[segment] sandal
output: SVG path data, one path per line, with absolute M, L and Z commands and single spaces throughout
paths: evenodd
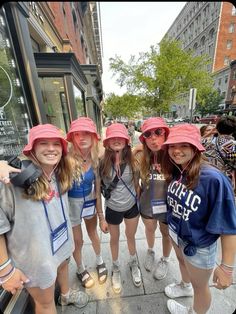
M 98 277 L 99 284 L 101 284 L 105 283 L 107 279 L 108 271 L 104 262 L 101 264 L 96 266 Z
M 93 279 L 87 270 L 85 270 L 81 273 L 76 272 L 78 273 L 76 273 L 78 278 L 81 282 L 83 287 L 86 288 L 91 288 L 94 284 L 95 283 Z

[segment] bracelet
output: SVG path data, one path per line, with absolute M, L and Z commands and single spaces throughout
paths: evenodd
M 223 268 L 224 267 L 219 266 L 220 269 L 228 276 L 232 276 L 233 272 L 232 271 L 228 271 Z
M 1 285 L 5 283 L 12 278 L 16 270 L 15 266 L 12 272 L 8 278 L 2 281 L 0 279 L 0 283 Z
M 236 268 L 236 266 L 232 265 L 224 264 L 226 263 L 221 262 L 221 265 L 225 266 L 229 268 Z
M 9 272 L 2 276 L 0 276 L 0 279 L 7 277 L 9 274 L 10 276 L 10 273 L 14 270 L 14 266 L 13 265 Z
M 6 262 L 1 265 L 0 266 L 0 271 L 7 267 L 11 262 L 11 258 L 8 258 L 8 260 Z

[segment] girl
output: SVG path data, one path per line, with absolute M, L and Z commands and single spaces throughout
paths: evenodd
M 139 216 L 139 213 L 136 201 L 135 183 L 138 184 L 135 180 L 134 169 L 131 150 L 129 143 L 130 141 L 126 127 L 122 124 L 116 123 L 107 127 L 106 132 L 106 137 L 103 142 L 105 149 L 104 156 L 101 161 L 100 174 L 105 186 L 105 190 L 109 192 L 105 200 L 105 209 L 106 207 L 105 217 L 108 224 L 110 235 L 110 245 L 113 263 L 112 268 L 112 286 L 115 293 L 120 293 L 121 289 L 121 282 L 119 262 L 119 239 L 120 231 L 119 226 L 124 219 L 127 242 L 130 255 L 130 261 L 129 263 L 134 285 L 138 287 L 141 285 L 141 275 L 136 254 L 135 235 L 137 228 Z M 114 180 L 116 180 L 116 185 L 114 188 Z M 111 187 L 113 184 L 113 190 Z
M 162 235 L 162 240 L 163 254 L 156 266 L 153 273 L 154 278 L 159 280 L 165 278 L 168 270 L 169 258 L 172 246 L 168 231 L 168 226 L 166 220 L 167 209 L 166 204 L 166 198 L 167 186 L 163 175 L 161 171 L 160 163 L 163 152 L 161 148 L 169 133 L 169 129 L 164 120 L 158 117 L 153 117 L 144 121 L 143 125 L 141 127 L 142 133 L 139 138 L 143 146 L 142 151 L 136 154 L 136 160 L 139 165 L 141 182 L 140 213 L 144 224 L 148 248 L 145 259 L 144 266 L 147 271 L 151 271 L 155 258 L 155 253 L 153 249 L 155 240 L 155 233 L 157 226 L 157 221 L 159 221 L 160 230 Z
M 216 259 L 217 239 L 221 239 L 222 255 L 221 261 L 214 271 L 213 280 L 217 289 L 224 289 L 230 286 L 233 280 L 232 276 L 236 251 L 236 213 L 234 195 L 229 179 L 217 169 L 211 166 L 204 161 L 201 154 L 204 150 L 201 141 L 199 129 L 193 125 L 183 124 L 172 127 L 167 140 L 163 146 L 165 150 L 162 168 L 164 174 L 169 185 L 167 194 L 169 231 L 179 264 L 182 279 L 181 283 L 168 285 L 165 289 L 166 296 L 173 298 L 194 295 L 193 309 L 189 309 L 173 300 L 168 300 L 167 305 L 170 313 L 193 313 L 203 314 L 208 312 L 211 302 L 211 295 L 209 287 L 209 280 L 214 268 Z
M 29 132 L 29 142 L 22 152 L 41 169 L 41 174 L 28 190 L 11 185 L 0 184 L 0 283 L 4 289 L 14 294 L 19 289 L 26 288 L 34 301 L 36 314 L 57 314 L 54 299 L 54 291 L 56 278 L 60 287 L 61 293 L 58 304 L 65 305 L 72 303 L 80 308 L 88 304 L 88 296 L 83 292 L 69 289 L 68 270 L 68 260 L 74 249 L 72 230 L 69 218 L 67 192 L 72 182 L 72 169 L 67 157 L 67 143 L 59 129 L 52 125 L 47 124 L 34 127 Z
M 81 219 L 84 218 L 86 228 L 96 256 L 96 265 L 99 283 L 102 284 L 107 280 L 107 269 L 105 264 L 101 255 L 101 246 L 97 231 L 97 214 L 98 216 L 101 229 L 105 232 L 107 232 L 107 226 L 102 212 L 100 186 L 100 180 L 98 176 L 98 143 L 99 137 L 97 133 L 95 123 L 89 118 L 85 117 L 81 117 L 71 123 L 70 129 L 67 135 L 67 140 L 72 143 L 70 154 L 72 158 L 73 168 L 75 169 L 73 178 L 74 178 L 73 186 L 68 192 L 70 208 L 70 217 L 72 225 L 75 244 L 75 250 L 73 255 L 77 265 L 77 275 L 82 284 L 86 288 L 91 288 L 94 284 L 94 280 L 86 269 L 82 261 L 82 252 L 83 239 L 81 225 Z

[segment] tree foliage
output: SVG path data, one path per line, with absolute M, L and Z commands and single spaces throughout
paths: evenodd
M 207 114 L 216 114 L 218 109 L 219 109 L 219 104 L 222 102 L 223 98 L 217 90 L 208 90 L 210 91 L 204 90 L 200 96 L 199 97 L 199 101 L 197 102 L 196 111 L 195 109 L 196 112 L 201 114 L 202 117 Z
M 137 59 L 132 55 L 127 64 L 118 56 L 114 58 L 110 58 L 110 67 L 113 72 L 113 76 L 117 76 L 117 82 L 120 87 L 126 86 L 128 93 L 137 96 L 142 103 L 141 107 L 143 106 L 151 109 L 158 113 L 169 110 L 170 104 L 175 102 L 181 94 L 189 92 L 190 88 L 197 88 L 199 95 L 203 95 L 203 90 L 212 90 L 213 86 L 213 81 L 211 75 L 205 70 L 209 60 L 207 56 L 194 56 L 192 51 L 184 51 L 181 47 L 180 41 L 164 39 L 159 45 L 149 47 L 150 51 L 144 53 L 140 53 Z

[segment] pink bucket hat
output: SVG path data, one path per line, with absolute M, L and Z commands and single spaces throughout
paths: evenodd
M 170 133 L 166 141 L 163 143 L 162 148 L 165 148 L 167 144 L 187 143 L 191 144 L 194 146 L 201 152 L 205 151 L 205 149 L 202 145 L 201 142 L 201 138 L 200 131 L 195 125 L 189 124 L 181 124 L 173 126 L 170 130 Z
M 66 138 L 70 143 L 72 140 L 72 135 L 74 132 L 85 131 L 92 133 L 96 136 L 97 140 L 101 139 L 100 138 L 100 137 L 97 133 L 96 126 L 92 119 L 91 119 L 87 117 L 79 117 L 79 118 L 73 121 L 72 122 L 69 130 L 67 134 L 67 138 Z
M 67 148 L 68 144 L 63 135 L 63 131 L 51 124 L 40 124 L 30 129 L 29 134 L 29 140 L 28 144 L 24 147 L 23 152 L 24 155 L 28 156 L 31 152 L 34 144 L 37 139 L 41 139 L 43 138 L 48 139 L 55 138 L 60 139 L 60 140 L 62 144 L 63 154 L 66 155 L 67 153 Z
M 103 141 L 104 148 L 107 144 L 107 141 L 108 139 L 117 137 L 125 139 L 129 142 L 128 143 L 130 142 L 130 137 L 129 137 L 127 128 L 122 124 L 120 123 L 114 123 L 107 127 L 106 132 L 106 137 Z
M 166 134 L 168 137 L 169 133 L 169 128 L 167 124 L 166 123 L 163 118 L 159 117 L 152 117 L 146 120 L 145 120 L 141 127 L 141 131 L 142 133 L 139 137 L 140 142 L 143 143 L 144 143 L 145 140 L 143 136 L 143 133 L 150 130 L 158 128 L 162 128 L 165 129 Z

